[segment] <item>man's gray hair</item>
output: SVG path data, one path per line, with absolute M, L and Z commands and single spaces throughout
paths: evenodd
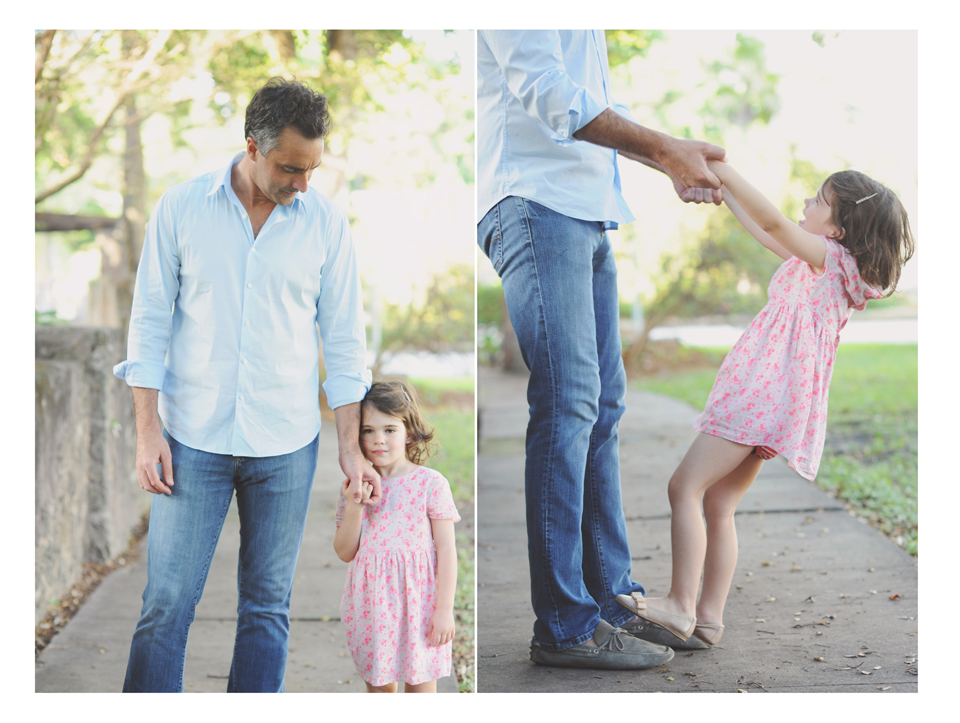
M 245 138 L 253 137 L 261 154 L 265 156 L 277 146 L 281 134 L 286 127 L 292 126 L 307 140 L 326 137 L 330 121 L 326 98 L 298 80 L 287 81 L 279 77 L 273 77 L 257 92 L 246 109 L 245 124 Z

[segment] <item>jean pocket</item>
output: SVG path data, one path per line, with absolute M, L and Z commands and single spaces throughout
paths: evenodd
M 478 245 L 491 262 L 495 270 L 499 272 L 503 259 L 503 251 L 502 236 L 497 209 L 493 208 L 481 222 L 478 229 Z

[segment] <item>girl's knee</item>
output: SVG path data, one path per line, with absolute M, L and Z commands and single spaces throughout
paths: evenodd
M 671 478 L 668 484 L 668 498 L 671 506 L 682 503 L 691 499 L 699 499 L 699 490 L 695 486 L 692 481 L 677 471 Z
M 728 496 L 717 493 L 711 494 L 711 490 L 708 490 L 703 499 L 703 507 L 704 515 L 708 523 L 721 524 L 731 521 L 735 513 L 737 501 L 729 498 Z

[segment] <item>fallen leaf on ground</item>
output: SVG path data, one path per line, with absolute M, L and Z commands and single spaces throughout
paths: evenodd
M 889 596 L 889 599 L 892 600 L 896 600 L 901 599 L 901 596 L 899 594 L 896 594 Z

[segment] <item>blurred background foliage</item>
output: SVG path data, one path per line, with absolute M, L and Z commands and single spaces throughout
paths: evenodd
M 365 233 L 378 222 L 376 207 L 362 213 L 350 193 L 372 189 L 407 192 L 406 206 L 428 205 L 438 185 L 473 200 L 473 34 L 462 32 L 413 33 L 401 30 L 37 30 L 36 34 L 35 191 L 37 218 L 37 323 L 53 321 L 125 327 L 146 220 L 158 196 L 171 185 L 222 165 L 243 146 L 243 113 L 253 93 L 274 75 L 303 80 L 328 97 L 333 123 L 323 162 L 312 183 L 347 210 L 363 261 L 377 258 L 379 245 L 398 244 L 408 229 L 384 235 Z M 473 294 L 441 293 L 436 281 L 450 268 L 463 290 L 473 282 L 462 274 L 463 265 L 472 263 L 472 239 L 450 240 L 471 233 L 472 219 L 438 218 L 435 210 L 429 220 L 434 232 L 416 236 L 425 263 L 392 270 L 403 275 L 402 283 L 381 274 L 363 275 L 386 305 L 369 325 L 388 324 L 381 332 L 391 348 L 374 350 L 378 363 L 399 350 L 458 351 L 473 349 Z M 417 317 L 417 333 L 406 340 L 399 326 Z M 411 203 L 410 191 L 424 191 Z

